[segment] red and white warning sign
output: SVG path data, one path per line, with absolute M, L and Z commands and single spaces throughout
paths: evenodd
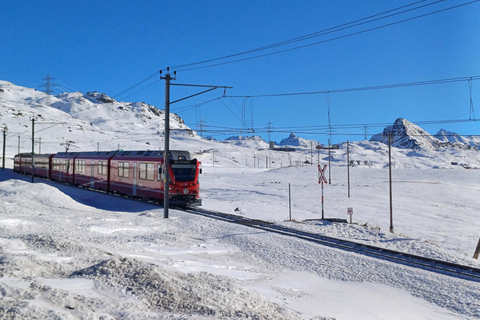
M 325 173 L 327 165 L 325 165 L 324 164 L 323 169 L 321 165 L 318 165 L 319 175 L 319 179 L 318 183 L 320 184 L 327 183 L 326 176 L 325 178 Z

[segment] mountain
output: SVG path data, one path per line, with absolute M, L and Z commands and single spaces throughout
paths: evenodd
M 278 145 L 283 146 L 291 146 L 305 148 L 309 148 L 313 147 L 315 148 L 318 144 L 319 146 L 319 142 L 315 140 L 309 140 L 298 137 L 292 132 L 288 137 L 282 140 L 281 141 Z
M 78 92 L 50 96 L 33 89 L 21 87 L 5 81 L 0 81 L 0 128 L 7 128 L 6 141 L 6 155 L 10 162 L 18 152 L 32 152 L 32 123 L 35 131 L 34 149 L 36 153 L 54 153 L 64 151 L 86 151 L 128 149 L 135 150 L 161 150 L 164 146 L 164 111 L 143 102 L 119 102 L 105 94 L 93 91 L 85 94 Z M 317 141 L 304 139 L 292 133 L 277 146 L 293 147 L 296 152 L 281 152 L 270 150 L 267 143 L 259 136 L 244 137 L 234 136 L 222 141 L 202 138 L 187 126 L 179 116 L 171 114 L 171 131 L 170 147 L 191 151 L 205 165 L 264 168 L 280 167 L 305 163 L 306 158 L 314 162 L 312 148 L 318 145 Z M 393 154 L 393 161 L 397 166 L 413 168 L 480 168 L 480 156 L 478 152 L 479 137 L 462 137 L 450 132 L 440 131 L 436 136 L 432 136 L 422 129 L 400 117 L 394 124 L 384 129 L 392 131 L 393 147 L 397 148 Z M 383 168 L 388 159 L 388 138 L 382 134 L 377 134 L 369 141 L 350 141 L 350 161 L 356 164 Z M 339 143 L 339 149 L 332 152 L 339 166 L 347 162 L 346 143 Z M 325 158 L 327 152 L 321 148 L 317 152 L 317 160 Z
M 61 151 L 61 145 L 69 144 L 73 148 L 69 151 L 96 148 L 107 150 L 127 147 L 127 144 L 136 148 L 162 148 L 164 131 L 164 111 L 143 102 L 119 102 L 103 93 L 91 92 L 84 94 L 79 92 L 65 93 L 55 96 L 51 96 L 33 89 L 18 86 L 6 81 L 0 81 L 0 123 L 2 127 L 7 126 L 9 135 L 14 134 L 19 135 L 18 150 L 22 146 L 22 151 L 26 151 L 25 145 L 31 145 L 31 137 L 32 119 L 35 119 L 35 136 L 38 146 L 38 152 L 56 152 Z M 170 121 L 171 134 L 179 137 L 184 136 L 197 137 L 196 133 L 184 124 L 183 120 L 177 114 L 171 114 Z
M 418 126 L 403 118 L 398 118 L 392 126 L 387 126 L 382 133 L 374 135 L 370 140 L 372 142 L 380 142 L 388 144 L 388 134 L 390 133 L 392 145 L 394 147 L 402 149 L 428 149 L 451 148 L 458 148 L 463 149 L 472 147 L 470 143 L 465 143 L 465 139 L 458 134 L 450 133 L 446 134 L 446 131 L 439 131 L 438 135 L 433 136 Z
M 120 127 L 123 131 L 128 128 L 132 129 L 145 128 L 147 125 L 146 131 L 152 131 L 163 135 L 164 127 L 164 110 L 160 110 L 153 106 L 142 102 L 118 102 L 111 98 L 105 94 L 96 92 L 88 92 L 85 94 L 78 92 L 73 93 L 64 93 L 56 96 L 57 100 L 52 106 L 65 112 L 75 118 L 87 121 L 93 125 L 100 126 L 104 129 L 111 128 L 117 131 Z M 192 132 L 184 123 L 182 118 L 175 114 L 171 114 L 170 121 L 170 128 L 173 130 L 183 130 Z
M 435 136 L 437 139 L 444 142 L 459 143 L 467 145 L 474 147 L 480 148 L 480 139 L 479 137 L 471 136 L 462 136 L 454 132 L 443 130 L 445 129 L 440 129 Z
M 268 148 L 268 144 L 262 137 L 258 136 L 243 136 L 240 135 L 236 136 L 232 136 L 224 140 L 227 142 L 234 145 L 241 146 L 246 146 L 259 148 Z

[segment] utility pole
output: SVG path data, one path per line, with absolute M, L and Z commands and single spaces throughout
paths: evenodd
M 348 182 L 348 198 L 350 198 L 350 176 L 349 169 L 350 165 L 349 154 L 349 142 L 347 139 L 347 172 L 348 180 L 347 178 Z
M 224 88 L 225 90 L 233 87 L 221 86 L 204 85 L 186 84 L 171 84 L 171 80 L 176 80 L 176 70 L 172 78 L 169 67 L 167 68 L 167 72 L 164 77 L 162 74 L 162 70 L 160 70 L 160 79 L 165 80 L 165 135 L 164 142 L 165 146 L 164 151 L 165 179 L 164 177 L 164 219 L 169 218 L 169 201 L 170 163 L 170 149 L 169 145 L 170 133 L 169 123 L 170 115 L 170 105 L 190 98 L 219 88 Z M 178 86 L 195 87 L 205 87 L 210 88 L 198 93 L 177 100 L 170 102 L 170 85 Z
M 169 126 L 170 110 L 170 82 L 172 79 L 175 80 L 176 72 L 175 70 L 173 79 L 169 73 L 164 76 L 159 77 L 165 80 L 165 126 L 164 149 L 164 163 L 165 167 L 164 188 L 164 219 L 169 218 L 169 191 L 170 171 L 169 173 L 170 165 L 170 155 L 169 144 L 170 130 Z M 167 73 L 169 70 L 167 68 Z
M 35 170 L 34 164 L 35 160 L 34 153 L 34 134 L 35 118 L 32 117 L 32 152 L 31 162 L 32 178 L 31 182 L 34 183 L 34 168 Z
M 5 168 L 5 164 L 6 148 L 6 134 L 7 128 L 6 125 L 3 129 L 3 149 L 2 166 L 2 170 L 6 169 Z
M 203 139 L 204 126 L 204 122 L 202 118 L 199 122 L 200 131 L 200 135 Z
M 393 221 L 393 208 L 392 187 L 392 173 L 391 152 L 391 130 L 385 129 L 383 133 L 383 134 L 385 138 L 388 134 L 388 143 L 389 163 L 389 188 L 390 208 L 390 232 L 392 233 L 394 232 Z
M 332 148 L 330 143 L 331 143 L 329 138 L 328 141 L 329 145 L 328 150 L 328 161 L 329 177 L 329 184 L 331 184 L 331 148 Z
M 390 203 L 390 232 L 392 233 L 394 232 L 393 221 L 393 208 L 392 189 L 392 173 L 391 154 L 391 131 L 389 131 L 388 142 L 389 140 L 389 183 Z
M 271 139 L 271 123 L 269 120 L 267 124 L 268 126 L 268 130 L 267 128 L 268 135 L 269 147 L 270 149 Z
M 313 165 L 313 141 L 311 141 L 311 156 L 310 159 L 311 157 L 310 165 Z
M 475 122 L 474 106 L 473 107 L 472 90 L 472 78 L 468 80 L 469 85 L 470 99 L 470 120 L 472 120 L 472 116 L 473 114 L 473 119 Z

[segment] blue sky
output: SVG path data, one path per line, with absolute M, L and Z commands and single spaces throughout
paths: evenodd
M 100 1 L 38 1 L 18 0 L 3 3 L 0 12 L 1 29 L 0 36 L 0 79 L 41 90 L 42 79 L 49 73 L 56 79 L 57 91 L 100 91 L 121 101 L 143 101 L 164 109 L 164 84 L 155 73 L 164 68 L 213 59 L 254 49 L 310 34 L 404 6 L 404 10 L 424 5 L 429 6 L 363 25 L 249 55 L 242 55 L 235 58 L 248 60 L 199 69 L 178 68 L 176 83 L 222 85 L 235 87 L 226 91 L 227 97 L 219 99 L 225 93 L 221 89 L 172 105 L 170 110 L 179 114 L 191 128 L 196 128 L 202 120 L 206 134 L 221 139 L 237 134 L 251 135 L 252 129 L 267 140 L 267 126 L 270 121 L 272 140 L 282 140 L 292 131 L 305 138 L 327 142 L 328 108 L 332 127 L 332 144 L 348 140 L 360 140 L 382 131 L 381 124 L 392 124 L 398 116 L 420 124 L 432 135 L 442 128 L 464 134 L 480 134 L 480 122 L 439 123 L 425 124 L 426 121 L 471 119 L 469 85 L 467 81 L 377 90 L 338 92 L 336 90 L 476 76 L 480 76 L 480 1 L 368 32 L 363 31 L 470 2 L 470 0 L 420 1 L 373 0 L 305 1 Z M 195 88 L 171 87 L 171 99 L 176 100 L 199 91 Z M 472 80 L 472 96 L 474 107 L 480 104 L 480 81 Z M 265 97 L 261 95 L 306 92 L 323 92 L 318 94 Z M 126 92 L 128 88 L 151 76 L 149 80 Z M 268 56 L 249 59 L 262 53 Z M 229 59 L 213 62 L 220 63 L 233 61 Z M 349 124 L 358 124 L 353 128 L 345 128 Z M 475 116 L 480 120 L 480 107 Z M 290 50 L 282 53 L 271 54 L 281 50 Z

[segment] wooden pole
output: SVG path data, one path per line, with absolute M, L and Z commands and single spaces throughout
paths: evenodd
M 473 259 L 478 259 L 480 252 L 480 239 L 479 237 L 479 241 L 478 243 L 474 254 Z

